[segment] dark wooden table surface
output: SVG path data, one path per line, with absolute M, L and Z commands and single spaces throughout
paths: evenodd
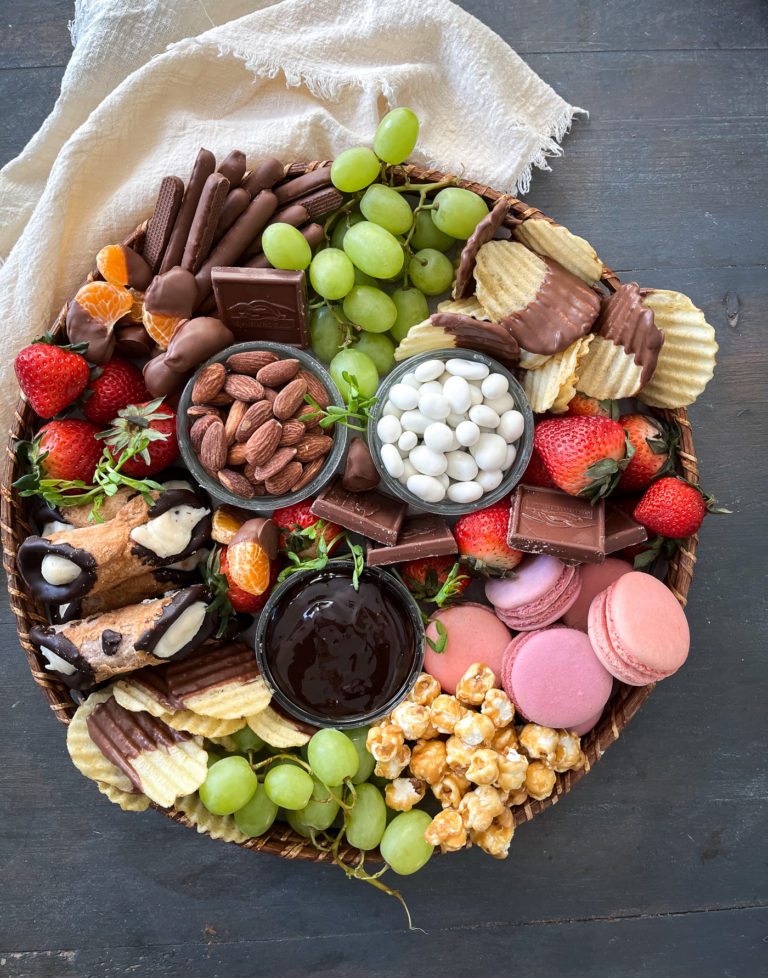
M 768 698 L 765 571 L 768 323 L 766 132 L 768 9 L 761 0 L 528 0 L 467 0 L 462 4 L 500 34 L 569 101 L 590 109 L 590 119 L 577 121 L 551 174 L 536 173 L 529 199 L 591 241 L 606 262 L 628 280 L 683 291 L 705 310 L 721 344 L 715 379 L 691 412 L 704 485 L 734 511 L 705 522 L 688 610 L 693 639 L 690 659 L 680 674 L 660 686 L 616 745 L 563 802 L 517 832 L 508 861 L 499 864 L 477 850 L 438 859 L 401 885 L 421 932 L 408 933 L 399 904 L 332 867 L 291 863 L 208 840 L 152 814 L 126 814 L 105 802 L 68 762 L 63 732 L 28 674 L 7 605 L 0 613 L 3 652 L 2 781 L 0 976 L 289 976 L 501 975 L 540 976 L 755 976 L 768 973 L 768 913 L 765 703 Z M 66 0 L 0 0 L 0 165 L 17 153 L 51 110 L 70 50 L 67 23 L 74 5 Z

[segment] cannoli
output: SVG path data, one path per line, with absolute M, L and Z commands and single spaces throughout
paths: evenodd
M 151 491 L 149 503 L 141 494 L 131 498 L 110 521 L 56 532 L 49 537 L 29 536 L 18 549 L 17 562 L 20 573 L 35 598 L 48 603 L 61 604 L 122 585 L 130 578 L 144 574 L 148 569 L 172 565 L 196 552 L 208 539 L 210 531 L 210 509 L 195 492 L 183 489 L 172 489 L 161 492 Z
M 197 648 L 212 635 L 217 623 L 217 616 L 206 611 L 212 596 L 204 584 L 198 584 L 186 589 L 168 593 L 164 596 L 68 623 L 48 626 L 35 625 L 30 631 L 30 638 L 47 660 L 46 668 L 72 688 L 88 688 L 111 677 L 147 666 L 156 666 L 173 657 L 182 656 Z

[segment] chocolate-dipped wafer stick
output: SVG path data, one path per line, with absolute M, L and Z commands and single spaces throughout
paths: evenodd
M 206 180 L 193 220 L 180 265 L 185 269 L 194 274 L 208 255 L 221 212 L 230 188 L 229 179 L 220 173 L 213 173 Z
M 295 204 L 300 205 L 306 210 L 311 220 L 329 213 L 342 205 L 344 199 L 342 194 L 335 187 L 327 186 L 319 189 L 296 200 Z
M 270 189 L 283 178 L 285 170 L 284 164 L 275 158 L 266 158 L 258 163 L 242 180 L 241 186 L 254 197 L 263 190 Z
M 239 186 L 246 171 L 246 156 L 241 150 L 232 150 L 224 159 L 219 166 L 217 172 L 223 175 L 229 182 L 231 188 L 235 188 Z
M 229 192 L 222 208 L 214 235 L 213 241 L 214 245 L 243 213 L 251 201 L 251 196 L 243 187 L 238 187 Z
M 41 601 L 60 604 L 114 587 L 152 567 L 166 566 L 185 558 L 200 548 L 207 539 L 210 531 L 210 509 L 195 492 L 182 489 L 149 492 L 150 504 L 140 494 L 129 500 L 109 522 L 59 531 L 46 538 L 31 535 L 20 545 L 17 557 L 19 570 L 32 594 Z
M 50 626 L 35 625 L 30 631 L 30 638 L 48 660 L 47 669 L 56 674 L 69 686 L 80 689 L 89 687 L 115 676 L 146 666 L 159 665 L 173 657 L 182 656 L 196 649 L 213 634 L 217 624 L 217 616 L 206 611 L 212 596 L 205 585 L 199 584 L 183 590 L 172 592 L 158 599 L 127 606 L 101 615 Z
M 182 202 L 184 191 L 183 181 L 178 176 L 166 176 L 161 182 L 160 188 L 154 210 L 147 227 L 142 253 L 145 260 L 151 268 L 153 272 L 157 271 L 165 251 Z
M 280 205 L 293 201 L 318 189 L 331 184 L 331 178 L 330 167 L 324 167 L 307 172 L 301 176 L 289 179 L 275 187 L 275 192 Z
M 207 179 L 214 171 L 216 166 L 214 154 L 201 147 L 196 160 L 164 255 L 160 268 L 160 272 L 164 272 L 180 263 L 203 189 Z

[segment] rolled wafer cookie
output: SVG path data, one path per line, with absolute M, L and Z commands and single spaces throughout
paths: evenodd
M 204 544 L 210 534 L 210 509 L 197 493 L 183 489 L 173 489 L 162 492 L 151 491 L 148 503 L 141 494 L 131 498 L 109 522 L 58 531 L 47 538 L 31 535 L 20 545 L 17 557 L 18 569 L 34 597 L 44 602 L 61 604 L 119 586 L 130 578 L 143 574 L 150 568 L 166 566 L 187 558 Z
M 162 597 L 87 618 L 50 626 L 34 625 L 29 636 L 47 660 L 46 669 L 55 674 L 70 687 L 80 689 L 89 688 L 112 677 L 147 666 L 156 666 L 175 656 L 182 656 L 200 646 L 216 630 L 217 618 L 206 610 L 212 597 L 204 584 L 198 584 L 186 589 L 169 593 Z
M 214 154 L 201 147 L 197 157 L 180 207 L 159 269 L 161 273 L 180 264 L 198 204 L 205 184 L 209 176 L 214 172 L 216 164 Z

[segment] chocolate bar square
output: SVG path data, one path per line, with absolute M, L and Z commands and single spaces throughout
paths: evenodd
M 605 509 L 603 499 L 593 505 L 585 498 L 571 495 L 556 489 L 523 485 L 518 485 L 511 504 L 508 540 L 510 546 L 528 553 L 547 554 L 569 561 L 592 563 L 603 563 L 605 558 Z
M 456 554 L 458 549 L 456 541 L 448 525 L 440 517 L 433 515 L 412 516 L 404 520 L 395 544 L 391 546 L 380 547 L 368 546 L 366 560 L 370 566 L 389 565 L 420 558 Z
M 210 274 L 220 318 L 234 334 L 236 342 L 272 341 L 302 348 L 308 347 L 308 307 L 305 272 L 262 268 L 215 267 Z
M 318 517 L 337 523 L 341 526 L 385 545 L 392 545 L 396 543 L 407 506 L 402 502 L 375 490 L 360 492 L 349 492 L 344 489 L 340 477 L 336 477 L 333 481 L 317 498 L 311 508 L 311 512 Z
M 645 528 L 617 506 L 607 503 L 605 511 L 605 553 L 610 554 L 629 546 L 644 542 L 649 538 Z

